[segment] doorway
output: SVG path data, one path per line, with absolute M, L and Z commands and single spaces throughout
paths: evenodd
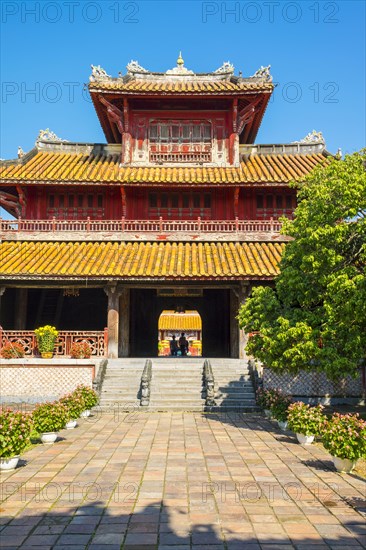
M 197 310 L 184 310 L 182 306 L 178 306 L 173 310 L 163 310 L 158 321 L 158 356 L 169 356 L 174 355 L 181 356 L 181 351 L 179 348 L 179 338 L 184 335 L 187 342 L 187 347 L 185 353 L 187 356 L 202 357 L 202 322 L 200 314 Z M 175 340 L 176 342 L 175 346 L 171 343 Z
M 202 330 L 201 335 L 202 348 L 201 352 L 203 357 L 230 357 L 230 291 L 224 288 L 220 289 L 204 289 L 201 296 L 172 297 L 158 296 L 155 289 L 131 289 L 130 300 L 130 356 L 135 357 L 154 357 L 158 356 L 157 333 L 159 318 L 163 310 L 176 311 L 178 306 L 185 311 L 196 311 L 200 314 Z

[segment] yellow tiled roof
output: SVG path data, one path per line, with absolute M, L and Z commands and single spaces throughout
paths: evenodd
M 278 266 L 285 243 L 262 243 L 258 242 L 248 243 L 229 242 L 221 243 L 167 243 L 96 242 L 13 242 L 5 241 L 0 244 L 0 278 L 76 277 L 86 277 L 105 278 L 116 277 L 124 279 L 177 278 L 203 279 L 208 278 L 222 279 L 235 278 L 271 278 L 278 273 Z
M 24 164 L 8 164 L 0 166 L 0 179 L 4 181 L 40 182 L 45 181 L 114 183 L 127 184 L 139 183 L 148 184 L 168 183 L 173 184 L 232 184 L 264 182 L 275 183 L 286 183 L 293 180 L 300 180 L 320 163 L 327 162 L 325 156 L 317 153 L 305 154 L 251 154 L 242 161 L 238 167 L 197 167 L 179 166 L 175 167 L 153 166 L 140 167 L 132 166 L 120 166 L 119 154 L 103 155 L 63 152 L 49 152 L 39 151 Z
M 242 93 L 248 91 L 266 91 L 271 92 L 274 88 L 274 84 L 269 81 L 247 80 L 235 82 L 228 80 L 179 80 L 135 79 L 128 80 L 116 79 L 111 79 L 109 80 L 101 80 L 89 83 L 89 90 L 93 92 L 101 90 L 115 91 L 127 93 L 138 93 L 147 94 L 162 93 L 187 94 L 191 93 L 198 94 L 233 94 Z
M 173 330 L 177 331 L 198 330 L 202 330 L 202 324 L 200 314 L 196 311 L 186 311 L 183 313 L 176 313 L 170 310 L 164 310 L 161 314 L 159 319 L 158 326 L 158 330 Z

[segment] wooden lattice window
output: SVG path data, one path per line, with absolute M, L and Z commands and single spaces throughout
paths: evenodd
M 256 204 L 257 218 L 262 219 L 277 218 L 283 215 L 291 216 L 295 207 L 295 200 L 293 196 L 289 194 L 285 194 L 279 193 L 274 192 L 273 194 L 260 194 L 256 195 Z
M 196 120 L 186 121 L 150 121 L 149 132 L 150 161 L 155 162 L 207 162 L 211 161 L 212 126 L 209 121 Z

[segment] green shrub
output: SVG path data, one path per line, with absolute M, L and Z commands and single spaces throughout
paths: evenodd
M 56 432 L 63 428 L 68 419 L 68 409 L 61 403 L 57 401 L 55 402 L 48 402 L 37 405 L 32 414 L 34 426 L 38 433 Z
M 308 436 L 313 435 L 315 436 L 321 433 L 325 418 L 322 412 L 323 405 L 311 406 L 302 402 L 294 402 L 288 408 L 288 426 L 293 432 Z
M 79 385 L 74 392 L 74 394 L 78 395 L 83 400 L 84 404 L 83 410 L 91 409 L 93 407 L 98 404 L 98 395 L 96 391 L 89 387 L 85 385 Z
M 30 435 L 33 426 L 32 415 L 28 413 L 13 411 L 9 408 L 0 407 L 0 457 L 9 458 L 20 454 L 26 448 L 30 441 Z
M 329 451 L 332 456 L 338 457 L 343 459 L 356 460 L 362 457 L 366 457 L 366 421 L 360 419 L 358 414 L 344 414 L 334 413 L 331 419 L 324 421 L 322 433 L 322 442 L 325 448 Z
M 77 419 L 80 415 L 84 408 L 84 402 L 80 396 L 73 392 L 62 397 L 59 401 L 67 410 L 67 421 Z

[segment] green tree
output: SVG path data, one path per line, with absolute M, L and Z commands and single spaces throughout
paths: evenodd
M 251 296 L 240 309 L 238 317 L 241 328 L 254 333 L 247 346 L 247 351 L 270 367 L 295 372 L 300 369 L 316 369 L 324 371 L 333 379 L 346 374 L 355 374 L 366 357 L 366 279 L 365 275 L 366 251 L 366 149 L 358 153 L 346 156 L 344 160 L 332 159 L 323 166 L 315 169 L 301 184 L 292 184 L 298 188 L 298 204 L 294 220 L 284 220 L 282 232 L 294 239 L 287 244 L 280 266 L 280 275 L 276 278 L 274 287 L 258 287 L 253 289 Z

